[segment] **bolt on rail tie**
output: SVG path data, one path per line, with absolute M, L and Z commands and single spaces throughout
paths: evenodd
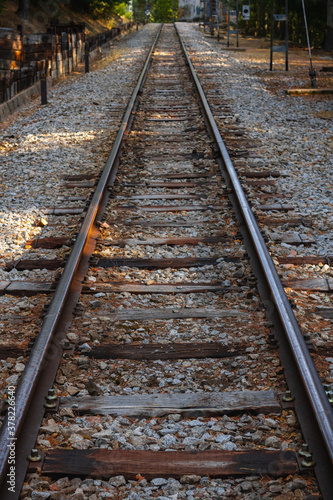
M 226 147 L 220 134 L 209 105 L 186 48 L 177 26 L 175 27 L 186 59 L 208 120 L 221 154 L 225 166 L 227 170 L 247 226 L 267 280 L 276 307 L 290 346 L 298 371 L 301 378 L 327 450 L 330 461 L 333 465 L 333 411 L 325 393 L 324 389 L 309 352 L 296 319 L 260 231 Z
M 10 451 L 10 446 L 18 440 L 24 425 L 24 420 L 27 414 L 39 380 L 43 365 L 47 360 L 48 352 L 67 297 L 92 227 L 109 178 L 113 171 L 115 161 L 119 153 L 129 120 L 150 63 L 151 56 L 156 46 L 163 25 L 161 24 L 147 56 L 136 85 L 129 102 L 116 138 L 95 191 L 81 227 L 51 302 L 46 316 L 15 393 L 16 409 L 15 419 L 9 427 L 8 414 L 3 422 L 0 435 L 0 485 L 5 484 L 8 467 L 8 459 Z

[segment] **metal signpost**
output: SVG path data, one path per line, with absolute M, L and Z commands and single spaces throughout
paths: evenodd
M 307 41 L 309 56 L 310 61 L 310 65 L 309 74 L 311 82 L 311 86 L 314 88 L 317 88 L 316 74 L 316 70 L 314 68 L 312 64 L 312 59 L 310 43 L 308 28 L 307 21 L 306 13 L 305 9 L 304 0 L 302 0 L 302 4 L 303 10 L 304 20 L 305 24 Z
M 274 0 L 272 0 L 271 5 L 271 39 L 270 62 L 270 72 L 273 68 L 273 52 L 285 52 L 285 70 L 288 71 L 288 0 L 285 0 L 285 14 L 274 14 Z M 274 22 L 285 22 L 285 45 L 274 46 Z
M 46 105 L 47 103 L 47 71 L 46 67 L 41 70 L 41 76 L 40 74 L 41 82 L 41 103 L 42 105 Z
M 230 34 L 235 34 L 236 36 L 236 43 L 237 47 L 239 47 L 238 28 L 238 0 L 236 0 L 236 9 L 237 10 L 233 11 L 230 9 L 230 0 L 228 2 L 228 13 L 227 34 L 227 47 L 229 47 L 230 43 Z M 236 16 L 236 19 L 234 24 L 236 24 L 236 28 L 234 29 L 230 27 L 230 20 L 231 16 Z
M 151 14 L 150 7 L 149 3 L 147 1 L 145 8 L 145 21 L 148 22 L 148 20 Z
M 200 0 L 200 16 L 201 26 L 203 23 L 204 33 L 205 31 L 206 26 L 207 8 L 207 0 Z
M 219 0 L 210 0 L 212 3 L 212 12 L 210 24 L 210 32 L 213 37 L 214 31 L 215 29 L 218 35 L 218 40 L 219 38 L 219 25 L 218 6 Z
M 250 20 L 250 5 L 243 5 L 242 8 L 242 14 L 243 20 Z
M 85 73 L 89 73 L 90 70 L 89 65 L 89 45 L 87 41 L 85 43 Z

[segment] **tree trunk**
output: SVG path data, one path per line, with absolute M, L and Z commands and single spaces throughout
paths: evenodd
M 31 0 L 19 0 L 19 6 L 17 12 L 17 13 L 21 18 L 25 20 L 29 20 L 29 1 Z
M 265 19 L 265 8 L 263 0 L 260 0 L 259 7 L 259 28 L 258 33 L 260 37 L 262 37 L 266 36 Z
M 329 51 L 333 50 L 333 0 L 328 0 L 327 3 L 327 30 L 325 42 L 325 50 Z

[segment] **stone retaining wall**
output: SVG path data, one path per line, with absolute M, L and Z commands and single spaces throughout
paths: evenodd
M 84 29 L 84 23 L 65 26 L 56 25 L 47 29 L 47 33 L 35 34 L 23 34 L 12 29 L 0 28 L 0 104 L 8 101 L 24 90 L 32 86 L 38 81 L 43 70 L 54 79 L 65 76 L 73 71 L 79 62 L 83 61 L 85 50 L 93 51 L 124 31 L 132 27 L 134 23 L 130 22 L 120 27 L 113 28 L 93 37 L 85 38 Z

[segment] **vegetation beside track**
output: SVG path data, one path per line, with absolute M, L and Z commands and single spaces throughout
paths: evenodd
M 19 10 L 19 0 L 0 0 L 0 26 L 3 27 L 16 29 L 18 24 L 23 25 L 24 30 L 29 33 L 43 33 L 50 24 L 52 19 L 58 19 L 60 24 L 65 25 L 71 22 L 78 23 L 84 22 L 86 27 L 86 36 L 92 36 L 98 34 L 130 20 L 131 16 L 125 2 L 113 2 L 113 10 L 108 13 L 98 8 L 97 1 L 92 9 L 85 8 L 84 1 L 78 8 L 78 0 L 67 1 L 52 0 L 48 3 L 43 3 L 36 0 L 30 0 L 28 10 L 28 14 L 24 17 Z
M 322 47 L 325 41 L 327 21 L 327 0 L 306 0 L 305 5 L 308 25 L 311 44 L 317 47 Z M 251 0 L 251 15 L 249 21 L 240 20 L 240 28 L 244 30 L 245 34 L 263 37 L 270 35 L 271 23 L 271 1 L 261 0 Z M 288 0 L 288 14 L 289 40 L 297 44 L 306 45 L 306 34 L 304 26 L 304 19 L 301 0 Z M 285 13 L 285 0 L 274 0 L 274 7 L 275 13 Z M 275 32 L 275 36 L 284 39 L 284 22 L 276 23 Z
M 45 4 L 36 0 L 0 0 L 0 26 L 4 27 L 15 28 L 21 23 L 27 32 L 44 32 L 46 26 L 50 25 L 52 19 L 59 19 L 60 24 L 85 22 L 87 35 L 94 35 L 128 21 L 133 20 L 140 22 L 148 21 L 161 22 L 171 22 L 177 20 L 178 0 L 135 0 L 130 7 L 130 0 L 51 0 Z
M 16 28 L 17 24 L 23 24 L 28 32 L 41 32 L 50 24 L 51 18 L 59 18 L 62 24 L 70 21 L 86 23 L 86 34 L 93 35 L 110 28 L 120 23 L 133 19 L 137 21 L 172 22 L 177 20 L 178 14 L 178 0 L 133 0 L 130 10 L 130 0 L 51 0 L 45 4 L 36 0 L 0 0 L 0 26 Z M 260 37 L 270 36 L 271 1 L 261 0 L 251 0 L 251 16 L 249 21 L 240 20 L 240 27 L 246 35 L 252 35 Z M 311 44 L 317 47 L 321 47 L 325 44 L 327 24 L 327 0 L 306 0 L 306 8 Z M 306 44 L 303 13 L 300 0 L 288 0 L 289 16 L 289 40 L 297 44 Z M 275 12 L 285 12 L 285 0 L 274 0 L 274 6 Z M 276 37 L 284 38 L 284 23 L 277 23 L 275 31 Z

